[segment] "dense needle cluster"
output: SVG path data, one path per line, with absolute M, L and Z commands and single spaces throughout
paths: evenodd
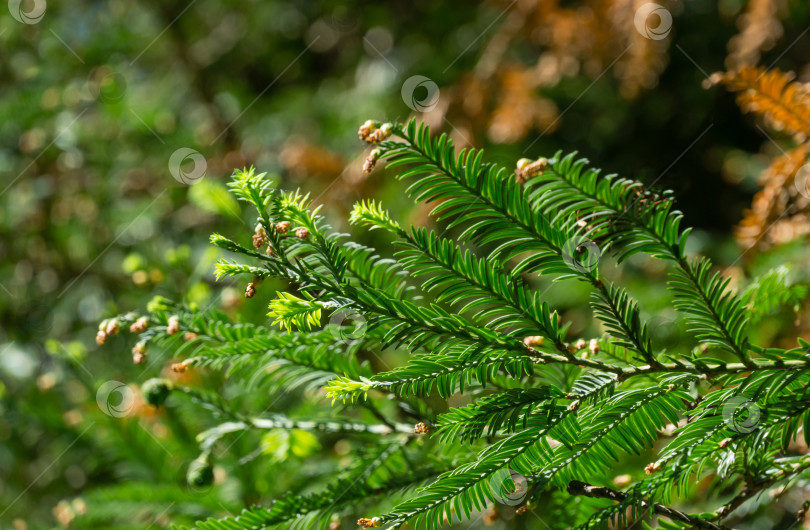
M 254 296 L 256 283 L 274 277 L 290 283 L 268 306 L 274 327 L 237 324 L 219 312 L 196 310 L 158 298 L 145 315 L 123 315 L 115 323 L 140 334 L 142 349 L 151 342 L 178 348 L 184 359 L 172 367 L 178 373 L 199 367 L 231 374 L 277 366 L 271 374 L 288 385 L 327 390 L 316 397 L 328 420 L 233 413 L 234 420 L 198 435 L 202 455 L 189 471 L 190 482 L 209 485 L 217 441 L 238 432 L 271 428 L 344 433 L 374 442 L 372 448 L 352 455 L 354 464 L 325 474 L 328 485 L 320 491 L 286 496 L 238 515 L 198 523 L 201 529 L 270 528 L 334 528 L 339 519 L 352 517 L 363 528 L 412 525 L 430 528 L 480 516 L 493 523 L 508 511 L 525 519 L 532 510 L 551 527 L 613 528 L 642 519 L 670 528 L 721 528 L 747 500 L 771 488 L 792 486 L 810 467 L 810 458 L 794 450 L 796 439 L 810 440 L 805 424 L 810 418 L 810 344 L 800 339 L 794 349 L 778 349 L 750 342 L 746 307 L 707 258 L 686 255 L 687 235 L 670 193 L 653 193 L 638 182 L 598 172 L 571 153 L 519 161 L 516 171 L 485 162 L 481 150 L 456 151 L 447 136 L 432 137 L 428 128 L 413 121 L 404 125 L 369 121 L 359 131 L 360 138 L 375 146 L 367 172 L 380 162 L 408 183 L 408 195 L 431 204 L 447 230 L 401 226 L 378 202 L 359 201 L 349 219 L 354 228 L 385 231 L 395 251 L 380 252 L 332 231 L 307 195 L 273 189 L 265 176 L 250 169 L 235 172 L 230 189 L 258 211 L 252 246 L 215 233 L 211 243 L 245 260 L 218 262 L 216 276 L 250 278 L 246 296 Z M 662 262 L 669 268 L 668 290 L 695 343 L 690 351 L 663 351 L 657 346 L 637 301 L 622 287 L 602 275 L 600 257 L 609 255 L 621 262 L 639 254 Z M 569 324 L 543 299 L 532 280 L 540 275 L 584 283 L 591 290 L 591 312 L 601 323 L 601 335 L 586 337 L 569 336 Z M 227 406 L 203 389 L 153 379 L 145 390 L 151 404 L 172 403 L 170 394 L 184 393 L 212 408 Z M 670 505 L 694 498 L 700 481 L 714 500 L 708 513 L 688 513 Z M 386 369 L 365 362 L 371 352 L 407 352 L 407 363 Z M 460 394 L 472 398 L 437 408 L 437 403 Z M 353 328 L 339 315 L 362 317 L 363 327 Z M 619 464 L 630 473 L 616 475 Z

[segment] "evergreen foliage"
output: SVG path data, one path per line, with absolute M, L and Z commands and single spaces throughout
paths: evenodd
M 520 162 L 514 172 L 487 162 L 481 150 L 455 150 L 447 136 L 433 137 L 428 127 L 413 121 L 403 125 L 367 122 L 359 135 L 375 145 L 370 166 L 380 158 L 406 182 L 409 197 L 429 204 L 442 229 L 400 226 L 377 201 L 358 201 L 349 219 L 355 229 L 384 232 L 394 252 L 368 248 L 333 230 L 307 195 L 273 189 L 265 175 L 248 168 L 234 173 L 231 191 L 258 211 L 253 249 L 219 234 L 210 241 L 244 261 L 219 261 L 217 277 L 246 277 L 253 291 L 264 278 L 280 278 L 290 285 L 270 303 L 268 315 L 278 328 L 236 323 L 218 311 L 190 309 L 159 298 L 146 314 L 117 317 L 122 327 L 146 318 L 139 340 L 169 346 L 182 361 L 173 369 L 203 368 L 246 380 L 270 379 L 287 388 L 323 389 L 332 402 L 320 399 L 323 418 L 253 417 L 231 409 L 217 394 L 177 383 L 148 390 L 163 401 L 168 393 L 184 393 L 223 421 L 197 436 L 201 454 L 189 471 L 196 486 L 209 482 L 218 442 L 238 431 L 270 429 L 350 433 L 376 440 L 370 447 L 352 452 L 352 465 L 336 471 L 322 491 L 284 497 L 234 516 L 198 522 L 199 529 L 324 528 L 361 509 L 360 527 L 438 527 L 453 521 L 474 519 L 494 506 L 516 506 L 519 518 L 533 510 L 552 527 L 607 528 L 640 520 L 666 528 L 724 528 L 723 521 L 749 499 L 775 486 L 793 487 L 810 467 L 810 460 L 792 450 L 797 439 L 810 444 L 806 423 L 810 418 L 810 344 L 800 339 L 793 348 L 779 349 L 751 343 L 747 329 L 760 317 L 749 304 L 766 313 L 806 297 L 804 288 L 784 289 L 787 271 L 770 271 L 739 296 L 707 258 L 687 254 L 688 228 L 684 228 L 671 193 L 648 190 L 639 182 L 601 173 L 575 154 L 557 153 L 547 159 Z M 694 342 L 692 351 L 665 351 L 656 344 L 646 314 L 629 292 L 605 275 L 603 261 L 611 255 L 620 263 L 637 256 L 664 261 L 669 271 L 668 288 Z M 589 286 L 593 316 L 602 323 L 600 336 L 575 338 L 561 315 L 545 301 L 535 281 L 538 275 Z M 686 513 L 672 506 L 696 494 L 696 485 L 708 477 L 716 508 L 710 513 Z M 406 351 L 408 362 L 394 368 L 370 361 L 376 352 Z M 639 470 L 616 485 L 612 471 L 620 461 Z M 437 407 L 437 397 L 470 396 L 459 406 Z M 354 327 L 333 323 L 342 315 L 353 315 Z M 365 409 L 376 422 L 358 419 L 352 411 Z

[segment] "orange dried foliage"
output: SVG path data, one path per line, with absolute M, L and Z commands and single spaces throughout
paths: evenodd
M 559 0 L 524 0 L 513 3 L 504 1 L 497 4 L 506 12 L 498 29 L 485 45 L 475 68 L 453 87 L 443 88 L 439 104 L 424 117 L 433 126 L 452 124 L 451 136 L 461 145 L 474 144 L 477 131 L 485 131 L 491 141 L 498 143 L 518 142 L 535 129 L 547 133 L 556 127 L 560 118 L 559 110 L 552 100 L 543 96 L 543 88 L 554 86 L 564 79 L 583 74 L 595 80 L 609 71 L 618 79 L 622 95 L 629 99 L 656 85 L 658 77 L 666 65 L 670 40 L 667 34 L 658 40 L 644 37 L 634 23 L 636 10 L 647 0 L 586 0 L 579 5 L 569 7 Z M 518 48 L 536 57 L 534 63 L 521 64 L 506 60 L 507 53 Z
M 740 15 L 737 22 L 740 32 L 729 40 L 728 44 L 729 54 L 726 60 L 726 69 L 731 70 L 736 70 L 746 66 L 752 66 L 759 62 L 761 51 L 770 49 L 783 34 L 783 28 L 778 16 L 784 9 L 784 0 L 750 0 L 747 4 L 744 14 Z
M 759 182 L 762 188 L 754 197 L 751 208 L 745 211 L 743 218 L 736 229 L 736 235 L 739 241 L 747 247 L 756 245 L 763 247 L 787 242 L 810 233 L 810 225 L 808 221 L 810 202 L 801 192 L 797 186 L 796 177 L 797 173 L 807 162 L 810 146 L 805 143 L 774 159 L 772 163 L 759 177 Z
M 810 96 L 805 85 L 794 81 L 792 72 L 784 73 L 777 69 L 766 71 L 761 67 L 747 67 L 734 71 L 713 74 L 709 80 L 711 84 L 724 84 L 730 92 L 738 92 L 737 101 L 743 111 L 755 113 L 763 118 L 768 125 L 778 131 L 784 131 L 793 135 L 797 141 L 804 142 L 810 135 Z
M 286 143 L 281 152 L 279 159 L 287 171 L 298 176 L 337 176 L 344 170 L 345 160 L 338 155 L 322 147 L 310 143 L 302 139 L 295 139 Z
M 488 129 L 488 135 L 496 143 L 513 143 L 525 137 L 534 126 L 551 130 L 556 124 L 557 108 L 553 101 L 540 97 L 535 89 L 536 83 L 531 78 L 533 73 L 516 66 L 504 67 L 500 73 L 501 89 L 498 98 L 497 105 L 490 118 Z
M 709 84 L 724 84 L 730 91 L 738 93 L 737 102 L 744 111 L 757 114 L 773 129 L 791 134 L 798 145 L 774 159 L 771 164 L 760 176 L 758 181 L 762 188 L 754 197 L 751 208 L 746 210 L 735 232 L 736 237 L 744 246 L 766 248 L 775 244 L 785 243 L 810 233 L 810 173 L 804 167 L 810 154 L 810 96 L 805 85 L 793 81 L 793 73 L 784 73 L 777 69 L 766 71 L 762 67 L 745 66 L 738 70 L 712 74 Z

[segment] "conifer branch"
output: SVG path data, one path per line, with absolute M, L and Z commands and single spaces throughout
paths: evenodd
M 693 516 L 658 503 L 653 503 L 651 505 L 645 501 L 641 501 L 641 506 L 647 509 L 651 509 L 653 513 L 666 517 L 672 520 L 689 524 L 696 528 L 711 530 L 729 530 L 725 526 L 714 524 L 709 521 Z M 597 498 L 606 499 L 614 501 L 623 501 L 627 499 L 627 494 L 605 487 L 593 486 L 584 482 L 574 480 L 569 483 L 566 490 L 570 495 L 577 496 L 581 495 L 593 498 Z
M 360 201 L 351 213 L 350 224 L 390 234 L 393 250 L 378 251 L 333 231 L 306 194 L 273 190 L 267 177 L 251 168 L 233 174 L 232 193 L 258 210 L 252 249 L 215 233 L 211 243 L 249 263 L 227 258 L 216 265 L 218 277 L 250 277 L 245 296 L 251 299 L 265 277 L 290 283 L 267 307 L 273 326 L 241 324 L 216 311 L 200 311 L 157 298 L 144 315 L 130 314 L 101 322 L 96 339 L 100 345 L 127 325 L 138 337 L 132 361 L 142 364 L 147 354 L 180 358 L 171 368 L 178 374 L 195 367 L 221 369 L 230 385 L 270 381 L 285 389 L 300 385 L 326 393 L 303 392 L 301 407 L 289 416 L 239 409 L 216 389 L 182 383 L 182 379 L 149 379 L 141 387 L 146 402 L 159 407 L 173 393 L 187 396 L 219 422 L 198 435 L 201 454 L 188 469 L 191 482 L 212 482 L 214 447 L 223 436 L 253 430 L 305 430 L 364 441 L 352 446 L 352 465 L 311 482 L 326 484 L 315 494 L 289 493 L 266 508 L 253 507 L 239 516 L 197 523 L 204 530 L 323 527 L 358 505 L 381 514 L 359 519 L 360 527 L 415 525 L 432 529 L 506 501 L 503 495 L 532 496 L 518 511 L 530 509 L 541 495 L 556 501 L 568 494 L 611 500 L 611 504 L 557 502 L 560 516 L 589 528 L 623 524 L 650 511 L 679 524 L 715 529 L 748 498 L 781 481 L 788 485 L 810 468 L 804 457 L 785 456 L 790 443 L 802 434 L 810 444 L 810 343 L 800 339 L 795 349 L 760 348 L 748 342 L 746 308 L 707 259 L 685 257 L 687 235 L 670 193 L 650 193 L 638 182 L 600 174 L 574 155 L 520 161 L 514 177 L 504 169 L 484 162 L 481 150 L 455 152 L 447 136 L 431 137 L 428 128 L 412 122 L 403 127 L 369 121 L 359 131 L 360 137 L 375 146 L 365 167 L 370 170 L 381 157 L 409 183 L 409 195 L 434 204 L 433 215 L 461 234 L 451 240 L 425 228 L 403 227 L 376 202 Z M 620 284 L 606 281 L 587 249 L 599 249 L 624 260 L 641 252 L 674 264 L 669 287 L 690 331 L 702 343 L 723 351 L 723 358 L 656 350 L 638 304 Z M 592 288 L 590 308 L 603 327 L 592 341 L 567 339 L 568 326 L 521 274 L 526 273 L 584 281 Z M 688 484 L 708 473 L 718 475 L 718 485 L 746 483 L 744 491 L 710 515 L 692 515 L 669 507 L 674 491 L 688 498 Z M 624 492 L 592 485 L 577 479 L 608 480 L 617 464 L 650 451 L 656 455 L 643 477 Z M 771 308 L 806 297 L 806 288 L 783 293 L 784 275 L 772 274 L 754 282 L 745 299 Z M 365 321 L 360 336 L 348 336 L 344 327 L 325 322 L 345 311 Z M 328 412 L 328 398 L 355 404 L 369 423 Z M 359 360 L 376 352 L 385 355 L 385 364 Z M 458 393 L 468 398 L 463 405 L 453 405 Z

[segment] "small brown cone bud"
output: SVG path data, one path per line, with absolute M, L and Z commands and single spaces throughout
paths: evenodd
M 132 348 L 132 353 L 133 363 L 137 365 L 145 362 L 146 358 L 146 344 L 143 342 L 139 342 Z
M 731 441 L 731 439 L 730 438 L 726 438 L 719 442 L 719 447 L 722 448 L 726 448 L 730 445 Z
M 108 323 L 105 330 L 106 334 L 109 336 L 117 334 L 120 330 L 120 328 L 117 320 L 113 319 L 108 322 Z
M 431 430 L 429 426 L 423 422 L 419 422 L 421 423 L 417 423 L 414 427 L 414 433 L 417 434 L 428 434 Z
M 660 465 L 656 462 L 648 464 L 645 468 L 645 472 L 647 475 L 651 475 L 661 470 L 661 469 Z
M 278 233 L 283 234 L 287 233 L 290 227 L 290 222 L 286 221 L 280 221 L 282 222 L 278 222 L 275 226 L 275 229 Z
M 497 522 L 499 515 L 498 511 L 494 508 L 489 508 L 483 516 L 483 522 L 487 525 L 493 525 Z
M 268 245 L 265 252 L 266 255 L 271 257 L 275 255 L 275 252 L 272 246 L 273 245 L 268 244 Z
M 147 329 L 149 322 L 146 317 L 139 317 L 129 328 L 132 333 L 141 333 Z
M 524 514 L 530 509 L 528 505 L 525 505 L 518 507 L 515 512 L 516 515 L 522 515 Z
M 392 132 L 392 128 L 391 124 L 385 123 L 376 130 L 369 134 L 366 140 L 368 142 L 374 144 L 381 142 L 390 137 Z
M 515 179 L 518 184 L 524 184 L 526 181 L 525 168 L 533 162 L 527 158 L 523 158 L 518 160 L 515 171 Z
M 382 523 L 381 519 L 378 516 L 373 518 L 360 518 L 358 521 L 358 525 L 363 528 L 380 527 Z
M 106 331 L 102 330 L 97 331 L 96 340 L 96 344 L 98 345 L 104 345 L 107 339 L 107 335 Z
M 574 401 L 568 406 L 568 410 L 574 412 L 578 410 L 580 406 L 580 402 L 578 401 Z
M 369 137 L 376 127 L 376 123 L 372 120 L 368 120 L 358 129 L 358 136 L 361 140 L 365 141 L 369 141 Z
M 183 362 L 179 363 L 173 363 L 171 366 L 171 370 L 174 372 L 178 373 L 182 373 L 186 371 L 187 367 L 187 365 Z
M 256 293 L 255 285 L 254 282 L 249 282 L 245 290 L 245 297 L 248 298 L 253 298 Z
M 297 229 L 296 228 L 295 235 L 296 237 L 303 240 L 303 239 L 307 239 L 309 237 L 309 233 L 308 229 L 301 227 Z
M 191 332 L 186 332 L 184 335 L 184 340 L 188 342 L 198 338 L 198 334 Z
M 358 129 L 358 137 L 362 140 L 372 144 L 375 144 L 380 142 L 391 136 L 393 129 L 392 125 L 389 122 L 378 126 L 378 123 L 372 120 L 368 120 Z
M 597 339 L 590 339 L 588 347 L 589 351 L 592 356 L 597 354 L 600 350 L 599 344 Z
M 176 316 L 172 316 L 168 319 L 167 328 L 167 334 L 172 335 L 176 334 L 180 331 L 179 318 Z
M 254 248 L 261 248 L 267 240 L 267 235 L 265 230 L 261 223 L 258 223 L 255 228 L 253 238 L 253 244 Z
M 583 339 L 578 339 L 575 343 L 574 348 L 575 346 L 576 350 L 580 350 L 585 349 L 587 344 L 585 340 Z
M 544 337 L 540 336 L 528 336 L 523 339 L 524 345 L 531 348 L 541 346 L 544 342 Z
M 364 162 L 363 169 L 362 168 L 363 173 L 371 173 L 375 167 L 379 156 L 379 149 L 374 149 Z
M 520 159 L 515 170 L 516 180 L 519 184 L 523 184 L 531 178 L 535 176 L 541 175 L 548 165 L 548 160 L 542 157 L 533 162 L 528 159 Z

